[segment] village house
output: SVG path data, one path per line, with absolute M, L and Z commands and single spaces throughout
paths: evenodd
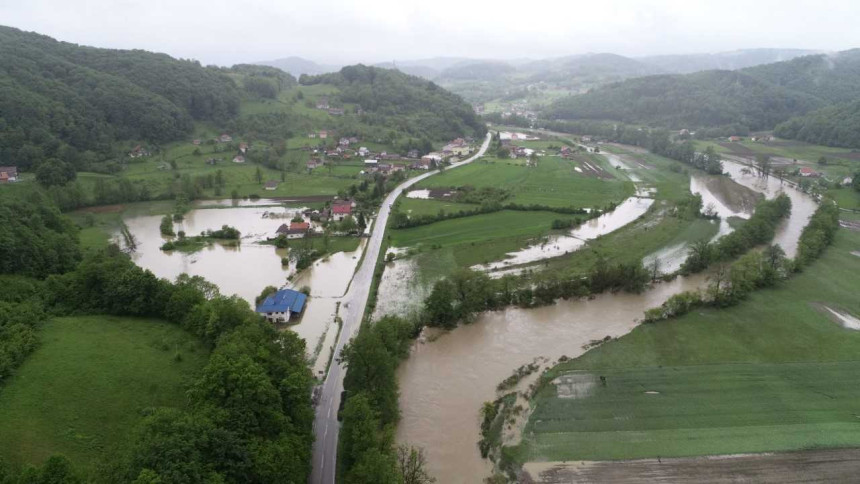
M 328 110 L 328 114 L 336 116 L 344 115 L 344 111 L 345 112 L 343 108 L 329 108 Z
M 315 132 L 313 132 L 308 134 L 308 138 L 313 139 L 317 138 L 317 133 Z
M 243 154 L 245 154 L 247 152 L 248 148 L 248 144 L 244 142 L 241 142 L 239 146 L 239 151 Z
M 284 236 L 288 239 L 295 239 L 304 238 L 308 233 L 310 229 L 310 224 L 306 222 L 292 222 L 288 225 L 283 223 L 276 231 L 276 236 Z
M 322 97 L 317 101 L 316 108 L 318 109 L 325 110 L 329 109 L 329 102 L 327 97 Z
M 411 159 L 417 158 L 419 157 L 419 153 L 418 150 L 414 149 L 407 151 L 407 158 L 413 158 Z
M 331 218 L 336 221 L 341 221 L 346 217 L 352 215 L 353 202 L 346 200 L 333 201 L 331 207 Z
M 323 161 L 316 159 L 312 159 L 306 162 L 306 167 L 309 169 L 314 169 L 318 167 L 323 165 Z
M 322 139 L 327 139 L 328 135 L 328 131 L 324 130 L 320 130 L 322 131 L 319 131 L 319 138 Z
M 267 297 L 261 304 L 256 307 L 256 312 L 264 316 L 269 322 L 276 323 L 284 323 L 289 321 L 293 315 L 300 314 L 303 310 L 307 297 L 304 293 L 290 289 L 283 289 Z
M 355 144 L 359 142 L 359 139 L 356 137 L 354 136 L 349 138 L 349 142 L 352 144 Z
M 192 142 L 193 145 L 195 146 L 199 146 L 201 144 L 201 140 L 199 139 L 194 139 Z
M 267 181 L 264 186 L 264 189 L 269 191 L 273 191 L 277 189 L 278 187 L 278 182 L 274 181 Z
M 820 175 L 819 173 L 811 168 L 807 167 L 801 167 L 798 171 L 798 172 L 801 177 L 819 177 Z
M 128 156 L 132 158 L 137 158 L 145 156 L 149 156 L 149 152 L 147 150 L 143 149 L 141 145 L 137 145 L 129 152 Z
M 350 141 L 348 138 L 344 137 L 343 137 L 339 139 L 338 144 L 339 146 L 343 147 L 347 147 L 350 145 Z
M 18 176 L 17 167 L 13 166 L 0 166 L 0 183 L 10 183 L 18 181 Z
M 365 159 L 364 162 L 364 168 L 370 171 L 375 171 L 378 167 L 378 160 L 374 159 Z
M 738 136 L 732 136 L 728 137 L 728 139 L 729 142 L 737 142 L 741 141 L 741 138 Z
M 220 135 L 219 140 L 220 142 L 224 142 L 224 143 L 228 142 L 232 142 L 233 140 L 232 136 L 229 135 L 225 133 L 224 133 Z
M 366 156 L 371 152 L 365 147 L 360 147 L 358 151 L 358 154 L 361 156 Z
M 238 155 L 233 158 L 233 162 L 236 163 L 244 163 L 245 161 L 245 157 L 241 155 Z

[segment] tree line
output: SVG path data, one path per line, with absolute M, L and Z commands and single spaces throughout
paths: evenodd
M 4 381 L 38 344 L 38 324 L 52 316 L 103 314 L 160 318 L 179 325 L 205 342 L 212 350 L 207 364 L 188 392 L 188 407 L 176 409 L 152 408 L 132 434 L 129 451 L 124 455 L 100 468 L 92 479 L 101 482 L 306 482 L 310 471 L 313 411 L 310 399 L 313 380 L 305 360 L 305 342 L 292 332 L 279 332 L 254 312 L 242 298 L 220 296 L 217 287 L 201 278 L 182 275 L 174 282 L 161 279 L 137 266 L 115 246 L 81 256 L 75 228 L 46 198 L 0 200 L 0 281 L 5 289 L 0 292 L 0 382 Z M 81 476 L 67 459 L 55 456 L 40 468 L 28 468 L 19 474 L 0 465 L 1 482 L 78 482 Z
M 420 325 L 397 317 L 387 316 L 375 322 L 363 324 L 357 335 L 343 349 L 342 358 L 348 369 L 344 380 L 345 398 L 341 412 L 342 422 L 338 455 L 343 464 L 342 480 L 348 484 L 428 484 L 436 481 L 425 470 L 426 459 L 423 450 L 404 445 L 396 446 L 394 438 L 397 423 L 400 418 L 396 369 L 400 362 L 408 356 L 410 345 L 421 329 Z
M 682 274 L 698 273 L 707 268 L 713 263 L 726 261 L 739 256 L 755 246 L 769 242 L 773 239 L 777 225 L 791 213 L 791 200 L 786 194 L 782 193 L 771 200 L 762 200 L 757 204 L 754 214 L 737 229 L 713 242 L 706 240 L 697 241 L 691 245 L 689 253 L 680 270 Z
M 725 307 L 737 304 L 748 296 L 754 290 L 774 286 L 810 264 L 822 254 L 825 248 L 831 244 L 839 227 L 839 207 L 831 201 L 825 201 L 818 208 L 800 235 L 797 255 L 794 260 L 787 259 L 780 245 L 770 245 L 761 250 L 753 250 L 746 253 L 729 266 L 719 264 L 709 279 L 708 285 L 704 291 L 686 291 L 672 296 L 659 307 L 648 309 L 645 313 L 643 322 L 651 323 L 683 315 L 698 307 L 707 306 Z

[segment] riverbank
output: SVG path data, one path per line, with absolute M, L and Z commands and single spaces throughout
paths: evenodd
M 850 253 L 860 247 L 860 233 L 842 230 L 820 260 L 778 288 L 756 292 L 740 305 L 725 309 L 704 308 L 675 319 L 639 327 L 625 337 L 612 341 L 550 371 L 533 403 L 534 411 L 525 430 L 522 444 L 505 452 L 512 462 L 643 458 L 793 450 L 814 447 L 860 446 L 860 433 L 853 410 L 858 395 L 856 354 L 860 351 L 860 332 L 846 327 L 827 307 L 841 314 L 860 315 L 856 289 L 860 284 L 860 259 Z M 567 377 L 582 383 L 579 398 L 565 398 L 559 390 Z

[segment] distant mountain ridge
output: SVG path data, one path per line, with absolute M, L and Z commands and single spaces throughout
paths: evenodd
M 297 78 L 303 74 L 310 75 L 316 75 L 335 72 L 341 68 L 341 66 L 329 65 L 320 64 L 314 61 L 300 57 L 294 56 L 266 61 L 253 62 L 252 64 L 272 67 L 280 69 L 292 75 Z
M 661 75 L 636 78 L 596 88 L 585 94 L 564 98 L 555 103 L 543 113 L 551 119 L 616 121 L 672 128 L 703 128 L 730 127 L 735 131 L 772 129 L 779 124 L 778 132 L 783 136 L 842 146 L 860 146 L 860 140 L 853 134 L 860 131 L 860 118 L 856 104 L 847 104 L 860 99 L 860 48 L 831 54 L 820 54 L 797 57 L 791 60 L 755 66 L 733 71 L 711 70 L 688 74 Z
M 746 49 L 716 53 L 664 55 L 635 58 L 639 62 L 655 67 L 666 73 L 674 73 L 683 74 L 709 70 L 736 70 L 759 65 L 785 61 L 798 57 L 820 53 L 819 51 L 800 49 L 760 48 L 756 49 Z

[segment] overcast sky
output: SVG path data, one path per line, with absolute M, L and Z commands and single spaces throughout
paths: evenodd
M 714 52 L 753 47 L 791 47 L 824 50 L 842 50 L 860 46 L 860 2 L 856 0 L 726 0 L 718 1 L 676 0 L 525 0 L 520 2 L 473 0 L 235 0 L 0 0 L 0 24 L 42 33 L 66 41 L 102 47 L 140 48 L 221 65 L 296 56 L 329 63 L 373 62 L 447 56 L 486 58 L 536 58 L 595 52 L 610 52 L 632 56 L 675 53 Z

